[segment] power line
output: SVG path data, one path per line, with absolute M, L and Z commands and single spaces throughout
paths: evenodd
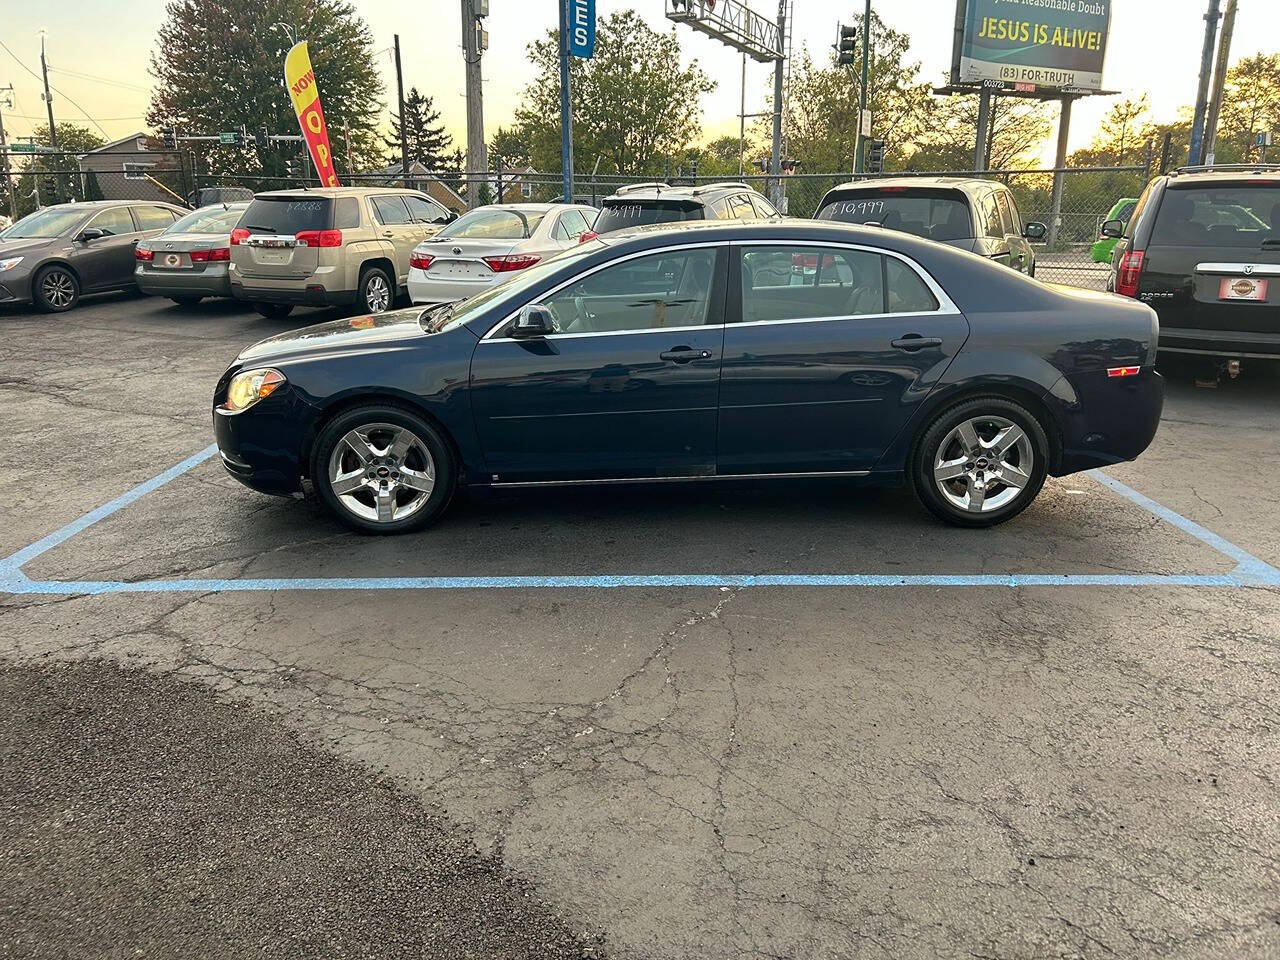
M 20 113 L 6 111 L 6 116 L 19 118 L 29 120 L 45 121 L 47 119 L 42 115 L 28 115 Z M 131 120 L 146 120 L 145 114 L 144 116 L 118 117 L 103 117 L 98 119 L 104 122 L 111 122 Z
M 149 93 L 149 89 L 138 85 L 72 70 L 50 66 L 49 71 L 83 80 L 88 80 L 142 92 Z
M 102 125 L 74 100 L 63 92 L 50 84 L 49 87 L 65 99 L 81 113 L 85 118 L 98 127 L 104 136 L 110 136 Z M 43 83 L 43 78 L 23 62 L 4 42 L 0 40 L 0 47 L 12 57 L 15 62 L 35 78 Z M 51 137 L 54 133 L 50 131 Z

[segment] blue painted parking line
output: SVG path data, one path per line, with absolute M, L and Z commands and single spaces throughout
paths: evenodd
M 441 577 L 329 578 L 154 579 L 135 581 L 80 581 L 30 580 L 20 567 L 211 458 L 217 449 L 212 445 L 25 548 L 0 561 L 0 593 L 24 595 L 95 595 L 170 592 L 206 593 L 305 590 L 356 590 L 555 589 L 813 587 L 1009 587 L 1213 587 L 1217 588 L 1280 587 L 1280 571 L 1213 532 L 1098 470 L 1090 473 L 1101 484 L 1238 564 L 1227 574 L 966 574 L 914 575 L 841 574 L 686 574 L 526 576 L 445 576 Z

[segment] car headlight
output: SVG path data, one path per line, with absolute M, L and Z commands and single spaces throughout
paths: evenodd
M 23 259 L 23 257 L 19 256 L 5 259 L 0 259 L 0 272 L 4 272 L 9 270 L 18 265 Z
M 286 382 L 286 378 L 277 370 L 268 368 L 242 371 L 233 377 L 228 387 L 225 408 L 233 412 L 241 412 L 271 394 L 282 384 Z

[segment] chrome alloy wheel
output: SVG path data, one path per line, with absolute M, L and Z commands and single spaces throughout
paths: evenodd
M 409 429 L 389 423 L 370 423 L 347 432 L 334 447 L 329 459 L 328 478 L 333 494 L 343 508 L 360 518 L 378 523 L 389 523 L 406 519 L 419 511 L 427 503 L 435 486 L 436 470 L 434 460 L 424 443 Z
M 391 291 L 383 274 L 379 272 L 370 274 L 366 281 L 365 290 L 365 301 L 370 313 L 381 313 L 389 308 L 391 301 Z
M 65 270 L 55 269 L 46 273 L 41 280 L 41 292 L 48 305 L 58 309 L 64 309 L 72 304 L 75 294 L 75 284 L 73 279 Z
M 1023 429 L 1011 421 L 1000 416 L 979 416 L 964 421 L 952 429 L 938 446 L 933 465 L 933 475 L 939 491 L 954 506 L 970 513 L 982 513 L 998 510 L 1016 500 L 1030 482 L 1034 469 L 1034 454 L 1031 440 Z

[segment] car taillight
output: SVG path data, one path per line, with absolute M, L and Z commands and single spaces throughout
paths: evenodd
M 230 261 L 230 252 L 229 248 L 218 248 L 209 250 L 194 250 L 190 252 L 190 258 L 193 263 L 216 262 Z
M 817 255 L 801 254 L 792 254 L 792 266 L 793 270 L 816 270 L 818 263 Z
M 134 251 L 135 259 L 141 261 L 153 261 L 154 257 L 154 252 L 149 249 L 141 247 L 135 247 Z
M 482 258 L 487 265 L 495 272 L 506 272 L 522 270 L 527 268 L 538 262 L 540 258 L 536 256 L 512 254 L 508 255 Z
M 230 236 L 230 245 L 239 245 L 250 236 L 250 232 L 247 228 L 237 227 L 232 230 Z
M 599 235 L 596 231 L 589 230 L 582 233 L 579 237 L 579 243 L 584 243 L 597 238 Z
M 1145 251 L 1127 251 L 1123 255 L 1119 265 L 1115 287 L 1115 293 L 1132 298 L 1137 298 L 1140 280 L 1145 258 Z
M 410 267 L 414 269 L 419 269 L 424 270 L 428 269 L 435 257 L 433 256 L 413 254 L 410 258 Z
M 1108 378 L 1121 378 L 1139 375 L 1141 371 L 1141 366 L 1132 365 L 1128 366 L 1115 367 L 1106 369 Z
M 342 230 L 307 230 L 297 232 L 294 237 L 298 246 L 319 247 L 330 248 L 342 246 Z

